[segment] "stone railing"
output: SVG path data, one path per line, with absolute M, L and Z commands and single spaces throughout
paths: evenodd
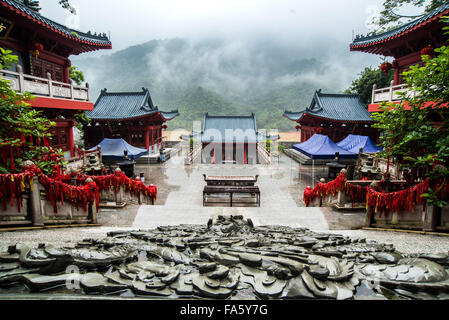
M 97 205 L 96 201 L 92 203 L 88 203 L 86 212 L 82 207 L 78 208 L 66 201 L 63 203 L 57 203 L 57 212 L 56 214 L 52 203 L 46 200 L 45 195 L 45 187 L 38 181 L 38 177 L 36 176 L 32 178 L 32 187 L 26 182 L 26 190 L 23 194 L 22 208 L 19 210 L 16 202 L 7 206 L 6 210 L 0 209 L 0 227 L 13 226 L 32 226 L 37 227 L 47 225 L 52 225 L 87 224 L 97 224 Z
M 270 152 L 266 149 L 266 143 L 264 142 L 258 142 L 257 149 L 259 158 L 259 162 L 262 163 L 262 160 L 264 164 L 271 164 L 272 162 L 271 156 Z
M 53 81 L 49 72 L 47 74 L 47 78 L 42 78 L 29 75 L 23 73 L 22 67 L 18 64 L 16 72 L 5 70 L 0 70 L 0 78 L 2 78 L 10 81 L 11 88 L 20 92 L 28 92 L 36 96 L 41 96 L 53 98 L 65 99 L 83 101 L 89 101 L 89 87 L 87 83 L 85 87 L 81 86 L 74 86 L 74 85 L 61 82 Z
M 202 149 L 203 151 L 202 144 L 200 143 L 195 143 L 192 151 L 191 152 L 190 150 L 185 159 L 185 164 L 189 164 L 187 165 L 193 164 L 196 160 L 197 158 L 202 156 Z M 200 162 L 202 161 L 200 158 Z
M 390 87 L 378 89 L 375 83 L 373 87 L 372 98 L 372 104 L 384 102 L 392 102 L 399 101 L 403 100 L 401 95 L 398 93 L 405 93 L 409 97 L 415 97 L 415 92 L 408 88 L 407 84 L 394 85 L 394 81 L 392 81 Z

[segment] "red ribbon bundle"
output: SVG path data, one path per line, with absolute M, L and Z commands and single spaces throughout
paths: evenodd
M 429 179 L 426 180 L 411 188 L 395 192 L 388 193 L 376 192 L 373 188 L 369 187 L 367 191 L 367 200 L 366 198 L 367 210 L 370 208 L 374 209 L 375 214 L 379 212 L 380 217 L 384 212 L 387 216 L 390 211 L 395 212 L 406 211 L 413 212 L 416 206 L 425 202 L 422 197 L 422 194 L 428 191 L 429 187 Z
M 157 198 L 157 186 L 147 186 L 139 180 L 134 180 L 127 177 L 124 173 L 119 171 L 111 175 L 103 176 L 89 176 L 82 174 L 78 173 L 74 173 L 62 176 L 59 178 L 63 181 L 68 182 L 75 177 L 79 183 L 83 183 L 87 178 L 91 178 L 97 185 L 100 191 L 105 191 L 113 189 L 118 192 L 123 185 L 124 191 L 128 192 L 135 196 L 142 194 L 147 197 L 152 198 L 155 202 Z
M 4 212 L 7 208 L 8 203 L 13 207 L 14 203 L 15 198 L 19 213 L 23 205 L 23 192 L 25 192 L 27 187 L 25 183 L 28 183 L 32 189 L 33 187 L 32 178 L 37 174 L 39 178 L 39 182 L 45 187 L 48 201 L 52 202 L 56 214 L 57 212 L 57 202 L 59 201 L 63 204 L 64 200 L 74 205 L 76 208 L 83 207 L 84 211 L 87 211 L 87 206 L 89 202 L 92 203 L 96 200 L 99 204 L 99 190 L 97 185 L 93 182 L 83 186 L 74 186 L 68 185 L 60 181 L 60 179 L 53 179 L 43 174 L 42 171 L 34 166 L 32 166 L 25 169 L 25 172 L 18 174 L 8 174 L 0 175 L 0 196 L 2 200 L 2 205 Z
M 0 196 L 2 203 L 2 210 L 6 212 L 8 204 L 13 207 L 14 203 L 15 198 L 18 209 L 19 214 L 23 205 L 23 193 L 26 189 L 25 183 L 29 183 L 32 188 L 32 179 L 34 175 L 34 171 L 28 170 L 23 173 L 17 174 L 4 174 L 0 175 Z
M 346 175 L 341 173 L 340 173 L 338 177 L 334 180 L 328 183 L 318 183 L 314 189 L 307 187 L 304 193 L 304 198 L 303 196 L 304 203 L 308 206 L 315 198 L 320 197 L 325 197 L 331 194 L 335 196 L 337 192 L 343 190 L 346 182 Z
M 345 192 L 347 197 L 349 198 L 353 205 L 355 204 L 353 203 L 362 203 L 366 201 L 367 191 L 367 187 L 365 187 L 358 185 L 354 185 L 347 182 L 346 181 L 345 188 Z
M 65 200 L 75 206 L 77 209 L 82 206 L 83 210 L 87 211 L 88 202 L 93 203 L 95 200 L 97 204 L 97 211 L 98 213 L 99 193 L 99 189 L 96 183 L 92 182 L 87 184 L 83 186 L 75 186 L 69 185 L 57 180 L 41 174 L 39 176 L 39 182 L 45 187 L 46 191 L 47 201 L 51 202 L 54 208 L 54 212 L 57 213 L 57 202 L 61 202 L 62 205 Z

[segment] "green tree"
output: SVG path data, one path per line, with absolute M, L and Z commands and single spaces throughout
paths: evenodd
M 84 73 L 75 66 L 71 66 L 69 69 L 69 78 L 73 81 L 78 85 L 81 85 L 85 80 Z
M 0 148 L 2 152 L 2 156 L 0 160 L 0 172 L 4 173 L 13 171 L 16 166 L 20 166 L 23 161 L 31 160 L 47 174 L 51 174 L 55 165 L 63 164 L 60 158 L 60 151 L 53 150 L 49 147 L 38 147 L 32 142 L 50 136 L 49 129 L 56 124 L 41 116 L 42 113 L 32 108 L 28 102 L 33 98 L 29 93 L 20 93 L 10 88 L 10 81 L 0 78 L 0 112 Z M 18 57 L 11 55 L 11 51 L 0 48 L 0 69 L 6 68 L 13 63 L 17 63 Z
M 366 105 L 370 104 L 372 97 L 373 85 L 376 84 L 378 88 L 389 87 L 391 82 L 394 78 L 394 71 L 390 70 L 386 75 L 380 68 L 367 67 L 359 74 L 359 78 L 353 81 L 350 88 L 345 91 L 345 93 L 350 94 L 357 94 L 362 102 Z
M 380 17 L 376 18 L 374 22 L 378 27 L 378 32 L 382 32 L 405 23 L 422 16 L 429 12 L 434 10 L 444 4 L 448 0 L 385 0 L 383 4 L 383 9 L 380 14 Z M 422 12 L 420 14 L 410 15 L 405 14 L 400 12 L 404 7 L 412 5 L 418 8 L 422 8 Z
M 428 198 L 439 200 L 438 187 L 449 181 L 449 121 L 449 47 L 443 46 L 434 50 L 437 55 L 433 58 L 425 55 L 421 57 L 425 63 L 423 67 L 413 65 L 408 72 L 404 72 L 405 82 L 418 94 L 414 97 L 403 96 L 405 102 L 398 105 L 390 103 L 384 103 L 381 107 L 383 112 L 373 114 L 378 123 L 374 126 L 382 130 L 381 143 L 385 149 L 384 154 L 398 160 L 401 167 L 411 169 L 412 179 L 418 179 L 430 178 L 433 184 Z M 445 204 L 441 201 L 437 201 L 438 205 Z

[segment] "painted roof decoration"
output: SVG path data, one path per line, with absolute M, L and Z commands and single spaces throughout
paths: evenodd
M 357 35 L 350 47 L 351 50 L 355 50 L 364 48 L 379 44 L 388 42 L 403 36 L 420 28 L 434 21 L 438 20 L 442 17 L 449 14 L 449 1 L 444 4 L 438 8 L 433 11 L 428 13 L 421 17 L 403 25 L 391 30 L 387 31 L 383 33 L 374 35 L 367 36 L 363 36 Z
M 93 35 L 89 32 L 85 33 L 77 30 L 71 29 L 65 26 L 55 22 L 43 16 L 34 10 L 26 6 L 23 2 L 14 0 L 0 0 L 0 6 L 9 9 L 14 13 L 50 30 L 70 40 L 90 47 L 90 49 L 84 48 L 83 52 L 95 50 L 92 47 L 98 47 L 98 49 L 108 49 L 112 48 L 112 45 L 106 34 Z
M 320 118 L 334 120 L 342 122 L 365 122 L 370 123 L 374 121 L 364 105 L 360 100 L 357 95 L 345 94 L 327 94 L 321 93 L 321 89 L 315 92 L 314 97 L 310 106 L 304 110 L 297 112 L 285 111 L 284 116 L 285 117 L 293 121 L 300 121 L 304 116 L 308 115 Z
M 312 159 L 334 159 L 337 152 L 340 154 L 340 159 L 358 159 L 358 154 L 346 150 L 336 145 L 329 137 L 325 135 L 315 134 L 310 139 L 303 143 L 292 146 L 294 147 L 292 148 L 302 153 Z
M 86 112 L 86 115 L 93 120 L 121 120 L 142 118 L 153 115 L 160 114 L 164 121 L 169 121 L 179 115 L 178 111 L 165 112 L 158 110 L 158 107 L 154 106 L 151 97 L 149 90 L 143 87 L 141 92 L 108 92 L 107 89 L 102 90 L 94 106 L 94 110 Z

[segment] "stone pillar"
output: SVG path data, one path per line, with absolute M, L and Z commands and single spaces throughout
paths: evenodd
M 428 205 L 425 212 L 424 211 L 423 227 L 423 231 L 430 232 L 435 231 L 438 213 L 438 206 Z
M 97 214 L 97 205 L 98 205 L 95 200 L 89 207 L 89 215 L 91 218 L 91 222 L 92 224 L 96 224 L 98 223 Z
M 374 208 L 368 207 L 366 213 L 365 223 L 365 227 L 371 227 L 375 219 L 374 216 L 375 215 Z M 371 187 L 375 189 L 379 188 L 378 187 L 378 182 L 374 181 L 373 181 L 370 186 Z M 371 209 L 372 211 L 371 216 L 369 215 Z
M 339 208 L 343 208 L 345 205 L 345 196 L 344 191 L 343 193 L 340 189 L 338 192 L 337 201 L 337 205 Z
M 121 186 L 118 192 L 115 192 L 115 195 L 116 203 L 118 206 L 123 204 L 123 189 Z M 123 171 L 119 168 L 118 168 L 114 171 L 116 172 L 120 172 Z
M 398 212 L 393 212 L 392 217 L 391 224 L 393 225 L 397 225 L 399 223 L 399 219 Z
M 32 178 L 33 187 L 30 193 L 31 210 L 31 214 L 33 226 L 43 226 L 44 224 L 42 212 L 41 207 L 40 194 L 38 178 L 36 176 Z
M 98 221 L 97 216 L 97 209 L 98 203 L 97 205 L 96 200 L 94 200 L 94 202 L 90 204 L 89 204 L 88 208 L 89 214 L 90 219 L 91 217 L 91 223 L 93 224 L 97 224 Z M 90 178 L 88 178 L 87 180 L 86 178 L 86 183 L 91 183 L 94 181 Z

